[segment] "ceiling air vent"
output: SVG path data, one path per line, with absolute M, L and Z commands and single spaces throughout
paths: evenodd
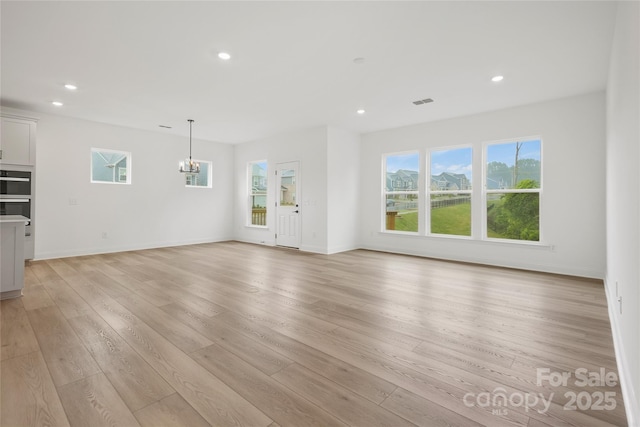
M 418 105 L 425 104 L 433 102 L 433 99 L 429 98 L 428 98 L 420 100 L 414 101 L 413 100 L 413 104 Z

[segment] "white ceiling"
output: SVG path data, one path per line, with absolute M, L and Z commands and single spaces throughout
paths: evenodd
M 1 1 L 1 99 L 2 105 L 143 129 L 188 135 L 187 119 L 194 118 L 193 138 L 233 143 L 257 139 L 294 129 L 327 124 L 361 133 L 464 115 L 605 89 L 616 3 L 585 1 L 555 2 L 434 2 L 361 1 L 353 2 L 177 2 L 155 1 L 129 2 L 15 2 Z M 227 63 L 216 58 L 217 51 L 228 51 L 233 57 Z M 415 107 L 411 101 L 431 97 L 436 102 Z M 503 83 L 491 83 L 490 78 L 498 73 L 505 76 Z M 80 87 L 74 93 L 63 88 L 68 81 Z M 50 105 L 53 99 L 64 102 L 63 108 Z M 362 116 L 355 113 L 361 107 L 368 112 Z M 365 58 L 362 64 L 353 63 L 355 58 Z M 174 126 L 170 131 L 158 125 Z

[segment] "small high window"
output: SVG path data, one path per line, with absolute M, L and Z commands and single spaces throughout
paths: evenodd
M 131 184 L 131 153 L 127 152 L 105 149 L 91 148 L 91 183 L 106 183 L 127 184 Z
M 211 174 L 212 166 L 212 162 L 208 161 L 197 160 L 193 159 L 200 164 L 200 173 L 189 173 L 185 174 L 185 183 L 186 187 L 212 188 L 212 178 Z

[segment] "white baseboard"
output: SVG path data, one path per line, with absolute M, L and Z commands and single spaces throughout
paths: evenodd
M 196 239 L 187 241 L 163 242 L 150 243 L 138 245 L 91 248 L 76 249 L 68 251 L 42 252 L 36 252 L 34 261 L 81 256 L 95 255 L 140 250 L 152 249 L 199 244 L 212 243 L 233 240 L 233 238 L 221 237 L 222 238 Z
M 629 371 L 629 362 L 626 357 L 619 324 L 617 319 L 616 312 L 618 305 L 615 295 L 610 295 L 609 286 L 605 278 L 605 290 L 609 315 L 612 331 L 613 340 L 616 359 L 627 419 L 627 422 L 630 427 L 635 427 L 640 426 L 640 408 L 635 387 Z
M 356 250 L 362 248 L 358 245 L 344 245 L 342 246 L 336 246 L 328 248 L 327 253 L 328 254 L 333 254 L 350 251 L 352 250 Z
M 602 273 L 598 271 L 586 269 L 567 268 L 565 265 L 560 267 L 546 264 L 536 264 L 524 261 L 513 263 L 500 262 L 495 259 L 480 257 L 467 256 L 463 257 L 449 256 L 444 256 L 437 254 L 423 252 L 419 250 L 413 250 L 399 249 L 397 245 L 362 244 L 359 249 L 385 252 L 422 257 L 450 261 L 463 262 L 491 266 L 509 268 L 572 276 L 603 280 Z

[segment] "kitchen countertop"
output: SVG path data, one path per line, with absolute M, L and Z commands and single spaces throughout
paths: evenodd
M 3 215 L 5 216 L 0 216 L 0 223 L 8 223 L 23 222 L 25 223 L 31 221 L 27 217 L 20 215 Z

